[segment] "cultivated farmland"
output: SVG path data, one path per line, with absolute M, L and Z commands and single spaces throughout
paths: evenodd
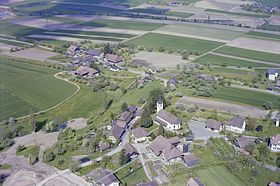
M 32 34 L 35 34 L 42 33 L 44 30 L 37 28 L 30 27 L 21 25 L 19 25 L 7 22 L 0 22 L 0 34 L 8 35 L 11 36 L 20 37 Z
M 149 48 L 158 48 L 162 47 L 169 50 L 186 50 L 194 52 L 201 54 L 214 49 L 218 47 L 224 43 L 205 40 L 189 38 L 169 35 L 152 33 L 149 33 L 139 37 L 126 42 L 130 44 L 143 46 Z
M 249 32 L 244 36 L 249 37 L 263 38 L 266 39 L 280 39 L 280 35 L 268 33 L 260 32 L 250 31 L 252 32 Z
M 57 79 L 53 76 L 57 71 L 49 68 L 37 66 L 16 61 L 12 61 L 4 58 L 0 58 L 1 84 L 1 92 L 0 119 L 2 120 L 11 116 L 16 117 L 22 116 L 28 114 L 31 107 L 34 112 L 41 110 L 47 109 L 62 101 L 66 98 L 74 93 L 77 88 L 69 83 Z

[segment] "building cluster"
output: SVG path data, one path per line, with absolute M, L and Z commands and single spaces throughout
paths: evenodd
M 206 121 L 206 125 L 205 127 L 211 131 L 218 132 L 222 131 L 224 129 L 228 131 L 231 131 L 237 133 L 241 133 L 245 131 L 246 123 L 245 118 L 240 116 L 236 116 L 231 119 L 227 121 L 223 122 L 223 123 L 214 119 L 209 119 Z
M 255 2 L 255 3 L 244 5 L 243 4 L 243 9 L 256 12 L 261 12 L 269 14 L 279 14 L 280 12 L 280 6 L 267 6 L 260 2 Z

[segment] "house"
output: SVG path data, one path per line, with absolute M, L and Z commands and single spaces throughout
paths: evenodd
M 156 156 L 161 157 L 162 161 L 166 164 L 171 164 L 179 162 L 182 160 L 182 153 L 173 145 L 166 139 L 162 136 L 160 135 L 151 143 L 149 147 L 150 149 Z
M 123 60 L 120 56 L 111 54 L 107 54 L 105 57 L 105 61 L 111 65 L 115 65 L 119 64 L 123 62 Z
M 273 112 L 272 112 L 270 117 L 273 123 L 274 121 L 275 125 L 279 127 L 280 121 L 280 112 L 279 111 L 275 111 Z
M 144 128 L 138 127 L 140 128 L 133 129 L 131 132 L 131 136 L 134 143 L 144 142 L 148 140 L 149 138 L 149 134 Z
M 244 137 L 239 137 L 241 138 L 237 138 L 234 143 L 237 147 L 242 149 L 245 150 L 246 146 L 255 144 L 255 140 L 254 138 Z
M 156 182 L 152 181 L 151 182 L 139 183 L 135 185 L 137 186 L 158 186 L 158 184 Z
M 112 141 L 114 143 L 116 143 L 117 140 L 120 140 L 125 132 L 125 130 L 121 127 L 120 127 L 117 125 L 116 124 L 108 134 L 108 139 Z
M 87 156 L 85 157 L 84 157 L 78 160 L 79 164 L 79 167 L 85 167 L 90 165 L 94 162 Z
M 280 182 L 270 182 L 266 185 L 269 186 L 280 186 Z
M 269 144 L 269 149 L 273 152 L 280 152 L 280 134 L 278 134 L 278 135 L 270 137 Z
M 135 115 L 136 111 L 137 113 L 138 107 L 133 105 L 129 105 L 127 110 L 133 114 Z
M 180 138 L 177 136 L 167 139 L 166 140 L 167 142 L 174 146 L 177 146 L 180 142 Z
M 275 81 L 279 74 L 277 70 L 273 69 L 268 69 L 266 73 L 266 77 L 270 80 Z
M 75 51 L 76 52 L 80 49 L 80 45 L 78 44 L 74 44 L 70 45 L 70 46 L 65 53 L 66 55 L 70 56 L 74 56 L 75 55 Z
M 213 119 L 209 119 L 206 121 L 206 126 L 204 127 L 211 131 L 218 132 L 220 132 L 222 129 L 222 123 L 219 121 Z
M 157 114 L 156 118 L 156 122 L 157 122 L 162 125 L 166 128 L 172 130 L 177 130 L 181 128 L 182 122 L 175 116 L 168 112 L 164 110 L 160 110 Z
M 124 121 L 120 120 L 116 120 L 114 124 L 124 129 L 124 131 L 127 127 L 127 123 Z
M 134 159 L 138 157 L 139 153 L 131 144 L 127 143 L 124 145 L 124 149 L 126 153 L 126 154 L 130 159 Z
M 81 76 L 81 77 L 90 78 L 99 76 L 99 74 L 100 74 L 98 70 L 91 68 L 83 66 L 80 66 L 75 72 L 75 74 Z
M 235 117 L 228 121 L 224 123 L 225 130 L 232 131 L 232 132 L 241 133 L 245 131 L 246 122 L 244 118 L 240 116 L 235 116 Z
M 125 123 L 127 126 L 132 119 L 133 119 L 134 115 L 134 114 L 128 111 L 124 111 L 126 112 L 121 113 L 120 117 L 117 119 L 120 121 L 126 122 Z
M 101 50 L 99 49 L 91 49 L 93 50 L 88 50 L 86 51 L 86 55 L 91 56 L 97 59 L 101 59 L 102 58 L 102 54 L 103 54 Z
M 277 80 L 276 82 L 276 86 L 274 86 L 278 89 L 280 89 L 280 80 Z
M 193 178 L 191 177 L 187 182 L 187 186 L 203 186 L 205 185 L 201 183 L 199 179 Z
M 187 154 L 183 156 L 183 160 L 185 163 L 187 167 L 191 167 L 195 166 L 198 162 L 198 160 L 196 156 L 194 155 L 196 154 L 190 153 L 192 154 Z
M 108 150 L 110 148 L 110 144 L 104 142 L 100 142 L 98 146 L 99 151 L 103 152 L 104 151 Z
M 177 87 L 175 86 L 177 86 L 179 82 L 176 77 L 173 77 L 171 78 L 167 81 L 167 83 L 170 87 L 171 86 Z
M 106 171 L 99 177 L 101 178 L 99 182 L 100 182 L 101 186 L 119 186 L 120 184 L 120 183 L 119 179 L 115 176 L 116 175 L 108 171 Z

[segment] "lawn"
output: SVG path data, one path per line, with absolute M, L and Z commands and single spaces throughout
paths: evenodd
M 218 166 L 214 167 L 208 167 L 207 169 L 203 169 L 195 171 L 195 173 L 202 183 L 207 184 L 207 186 L 226 186 L 224 185 L 231 186 L 241 186 L 245 185 L 238 178 L 228 171 L 226 167 L 224 166 Z
M 197 24 L 179 24 L 167 25 L 161 28 L 160 29 L 160 30 L 174 32 L 178 33 L 194 35 L 212 38 L 226 40 L 232 40 L 237 38 L 244 34 L 244 32 L 233 30 L 219 28 L 215 28 L 205 25 L 199 24 L 195 23 Z
M 165 25 L 165 24 L 154 23 L 150 23 L 131 21 L 112 20 L 104 19 L 100 19 L 92 21 L 91 21 L 80 24 L 80 26 L 88 26 L 99 27 L 103 27 L 119 29 L 123 29 L 138 30 L 143 30 L 150 31 L 156 29 Z
M 30 155 L 34 157 L 38 157 L 39 155 L 40 147 L 35 145 L 30 145 L 32 146 L 25 147 L 22 151 L 16 152 L 16 155 L 20 156 L 24 156 L 24 157 L 28 158 Z
M 231 87 L 221 87 L 220 89 L 219 87 L 216 91 L 215 90 L 212 96 L 214 98 L 231 101 L 250 105 L 254 106 L 261 107 L 267 102 L 269 102 L 273 103 L 273 108 L 275 108 L 276 109 L 280 107 L 280 96 L 270 94 L 257 91 L 248 90 L 244 89 L 240 89 Z
M 152 33 L 149 33 L 139 37 L 126 42 L 130 44 L 143 46 L 149 48 L 158 48 L 162 47 L 169 50 L 183 50 L 192 51 L 192 52 L 201 54 L 214 49 L 223 44 L 223 43 L 205 40 L 190 38 L 185 37 L 173 36 L 169 35 Z
M 169 11 L 165 13 L 165 15 L 179 17 L 183 18 L 187 18 L 195 14 L 190 13 L 178 12 L 173 12 Z
M 257 14 L 251 13 L 253 14 L 245 13 L 231 12 L 227 11 L 212 9 L 206 9 L 205 12 L 210 12 L 219 13 L 231 15 L 242 16 L 250 17 L 261 18 L 268 18 L 271 16 L 268 14 Z
M 19 42 L 11 40 L 1 39 L 0 37 L 0 43 L 2 43 L 13 46 L 18 47 L 23 47 L 28 45 L 20 42 Z
M 267 30 L 275 31 L 279 32 L 280 30 L 280 26 L 278 25 L 274 25 L 267 23 L 263 24 L 260 28 L 260 29 Z
M 8 59 L 4 58 L 0 58 L 1 89 L 0 120 L 2 120 L 12 116 L 13 117 L 17 117 L 25 115 L 29 113 L 30 107 L 35 112 L 41 110 L 47 109 L 53 106 L 62 101 L 66 98 L 73 94 L 77 88 L 69 83 L 62 81 L 58 79 L 53 76 L 58 71 L 50 68 L 37 66 L 16 61 L 12 61 Z
M 267 39 L 278 39 L 276 40 L 280 39 L 280 35 L 268 33 L 259 32 L 253 31 L 248 32 L 245 36 L 249 37 L 253 37 Z
M 0 34 L 13 36 L 18 37 L 20 37 L 33 34 L 38 34 L 44 32 L 44 30 L 37 28 L 30 27 L 26 26 L 19 25 L 7 22 L 0 21 Z
M 234 47 L 229 46 L 225 46 L 221 48 L 215 51 L 215 52 L 229 55 L 246 58 L 253 59 L 257 60 L 270 62 L 280 64 L 279 58 L 280 60 L 280 54 L 276 54 L 264 52 L 257 51 L 253 50 L 245 49 Z
M 220 56 L 213 54 L 208 54 L 194 61 L 196 63 L 207 65 L 208 64 L 216 66 L 222 66 L 222 65 L 240 67 L 271 67 L 271 65 L 259 63 L 255 63 L 250 61 L 242 60 L 226 57 Z

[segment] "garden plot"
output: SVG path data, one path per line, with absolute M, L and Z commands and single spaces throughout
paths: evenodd
M 16 57 L 23 58 L 27 59 L 40 61 L 44 61 L 49 58 L 52 57 L 56 56 L 59 54 L 57 53 L 48 51 L 34 48 L 30 48 L 28 49 L 22 50 L 15 52 L 10 52 L 5 54 L 11 56 Z
M 29 18 L 25 18 L 13 20 L 10 22 L 12 23 L 20 25 L 32 27 L 44 29 L 53 30 L 60 29 L 64 29 L 73 27 L 73 25 L 71 24 L 64 24 L 63 22 L 52 20 L 47 20 L 42 18 L 38 18 L 28 17 Z
M 260 51 L 272 53 L 280 54 L 280 44 L 278 41 L 268 40 L 258 39 L 254 38 L 242 37 L 237 39 L 236 39 L 229 43 L 227 45 L 235 47 L 243 48 L 247 49 Z
M 269 111 L 257 108 L 252 106 L 244 105 L 233 103 L 226 102 L 215 100 L 208 99 L 195 97 L 190 97 L 184 96 L 178 100 L 176 104 L 190 105 L 191 104 L 208 109 L 221 111 L 222 112 L 228 112 L 233 114 L 245 116 L 245 117 L 249 116 L 255 118 L 264 118 L 269 112 Z
M 146 64 L 145 62 L 140 65 L 143 65 L 148 67 L 165 68 L 174 68 L 179 64 L 183 64 L 187 62 L 187 61 L 184 60 L 183 61 L 181 56 L 174 55 L 162 53 L 156 52 L 140 52 L 135 55 L 134 59 L 137 61 L 137 60 L 146 61 Z

